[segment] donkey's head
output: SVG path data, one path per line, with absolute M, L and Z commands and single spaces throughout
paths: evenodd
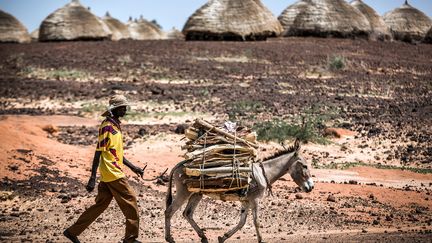
M 295 151 L 294 155 L 291 159 L 295 161 L 292 164 L 289 169 L 289 172 L 294 181 L 303 191 L 308 192 L 312 191 L 314 187 L 314 185 L 310 171 L 310 165 L 308 165 L 307 161 L 301 156 L 299 152 L 300 150 L 300 141 L 296 140 L 294 145 Z

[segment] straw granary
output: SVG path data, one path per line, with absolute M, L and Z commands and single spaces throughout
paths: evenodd
M 362 13 L 343 0 L 301 0 L 286 8 L 279 17 L 279 19 L 284 29 L 283 36 L 307 36 L 330 37 L 368 37 L 372 31 L 368 20 Z
M 116 41 L 123 39 L 129 39 L 130 37 L 129 31 L 127 26 L 117 19 L 112 17 L 109 13 L 108 11 L 105 16 L 102 18 L 103 22 L 107 25 L 111 33 L 111 40 Z
M 432 20 L 421 11 L 413 7 L 406 0 L 405 3 L 400 7 L 384 15 L 383 18 L 385 22 L 389 27 L 394 37 L 394 39 L 409 42 L 417 42 L 423 40 L 432 25 Z
M 30 33 L 32 43 L 33 42 L 37 42 L 39 38 L 39 29 L 36 29 Z
M 392 36 L 390 31 L 388 27 L 385 23 L 381 16 L 372 8 L 361 0 L 355 0 L 351 2 L 351 5 L 361 12 L 367 19 L 369 22 L 370 26 L 372 30 L 370 37 L 370 39 L 375 40 L 391 40 Z
M 132 18 L 130 18 L 127 24 L 131 39 L 138 40 L 148 40 L 163 39 L 164 34 L 163 33 L 161 29 L 154 24 L 148 21 L 141 16 L 140 19 L 136 20 L 132 20 Z
M 0 42 L 24 43 L 30 42 L 31 39 L 29 34 L 27 30 L 22 23 L 13 16 L 12 15 L 1 10 L 0 11 Z
M 174 27 L 165 34 L 167 40 L 168 39 L 175 39 L 180 40 L 185 39 L 185 38 L 182 32 Z
M 94 15 L 86 8 L 80 4 L 79 0 L 72 0 L 70 3 L 50 14 L 40 25 L 39 38 L 40 41 L 54 41 L 77 40 L 98 40 L 109 39 L 111 34 L 108 27 L 98 17 Z
M 281 33 L 282 28 L 276 17 L 258 0 L 210 0 L 190 16 L 182 31 L 187 40 L 264 40 L 268 37 L 273 37 L 277 36 Z
M 108 39 L 112 39 L 112 33 L 110 29 L 107 24 L 102 20 L 104 19 L 97 17 L 99 16 L 95 16 L 102 27 L 103 30 L 106 34 L 107 32 L 108 38 Z M 89 10 L 91 9 L 89 8 L 88 8 Z

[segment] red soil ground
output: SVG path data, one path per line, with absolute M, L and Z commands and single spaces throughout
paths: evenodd
M 299 240 L 323 241 L 330 240 L 407 240 L 424 241 L 430 236 L 431 206 L 430 185 L 412 187 L 408 190 L 403 188 L 403 183 L 412 181 L 432 183 L 432 175 L 398 170 L 384 170 L 367 167 L 356 167 L 345 171 L 333 170 L 313 170 L 317 188 L 311 193 L 303 195 L 303 199 L 296 199 L 294 189 L 295 185 L 287 175 L 274 185 L 274 196 L 263 199 L 263 226 L 264 238 L 272 242 Z M 96 126 L 98 121 L 69 116 L 3 116 L 0 122 L 0 127 L 8 137 L 8 143 L 2 143 L 0 149 L 8 154 L 7 163 L 1 167 L 1 179 L 18 183 L 3 184 L 12 193 L 15 189 L 14 197 L 0 203 L 2 212 L 3 240 L 18 240 L 22 239 L 35 240 L 50 239 L 54 241 L 65 240 L 59 235 L 62 229 L 71 223 L 85 207 L 91 204 L 94 196 L 85 192 L 84 187 L 87 180 L 94 147 L 62 144 L 55 139 L 56 134 L 50 134 L 43 130 L 46 125 L 61 126 Z M 130 159 L 138 164 L 148 163 L 147 177 L 157 176 L 164 168 L 172 168 L 180 159 L 181 135 L 172 135 L 152 141 L 146 141 L 134 145 L 125 152 Z M 143 182 L 128 173 L 136 191 L 139 195 L 142 225 L 143 239 L 150 241 L 163 241 L 163 210 L 165 186 L 155 184 L 151 182 Z M 236 219 L 238 205 L 234 203 L 227 204 L 234 206 L 225 211 L 227 203 L 216 202 L 206 199 L 197 211 L 197 219 L 207 230 L 209 237 L 215 238 L 233 225 Z M 112 226 L 119 230 L 115 233 L 104 230 L 97 234 L 97 239 L 121 238 L 122 227 L 121 221 L 112 220 L 122 216 L 114 202 L 105 214 L 80 237 L 85 240 L 94 240 L 96 230 Z M 198 240 L 179 212 L 173 223 L 175 238 L 185 241 Z M 248 221 L 246 227 L 234 236 L 234 241 L 247 242 L 253 239 L 254 231 L 252 222 Z M 72 195 L 72 200 L 62 204 L 57 197 L 64 194 Z M 349 182 L 354 180 L 360 184 L 329 183 L 333 181 Z M 385 186 L 368 184 L 376 182 L 377 177 Z M 335 202 L 326 201 L 330 195 L 334 195 Z M 275 226 L 273 222 L 287 222 Z M 303 150 L 307 151 L 309 146 L 304 146 Z M 214 213 L 209 215 L 209 209 Z

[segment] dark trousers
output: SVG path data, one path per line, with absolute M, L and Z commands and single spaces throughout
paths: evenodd
M 125 242 L 132 241 L 138 237 L 139 229 L 139 219 L 136 195 L 127 182 L 126 178 L 122 178 L 111 182 L 100 182 L 98 186 L 98 193 L 95 200 L 96 203 L 90 207 L 80 216 L 75 224 L 68 228 L 68 230 L 72 235 L 77 236 L 81 234 L 109 205 L 113 198 L 113 196 L 126 218 L 126 225 Z

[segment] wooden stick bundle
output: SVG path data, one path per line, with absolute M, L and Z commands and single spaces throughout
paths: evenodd
M 197 169 L 185 168 L 185 170 L 186 174 L 192 176 L 211 175 L 217 176 L 217 174 L 235 173 L 252 172 L 251 168 L 249 167 L 228 167 L 222 166 L 224 167 L 218 167 L 206 169 Z
M 188 177 L 185 181 L 188 186 L 189 191 L 198 192 L 224 193 L 246 188 L 250 180 L 251 168 L 252 161 L 257 157 L 256 148 L 258 148 L 255 134 L 242 130 L 231 133 L 227 130 L 213 125 L 205 121 L 197 119 L 194 124 L 185 131 L 185 135 L 188 140 L 182 148 L 187 150 L 184 156 L 189 162 L 185 164 L 185 172 Z

